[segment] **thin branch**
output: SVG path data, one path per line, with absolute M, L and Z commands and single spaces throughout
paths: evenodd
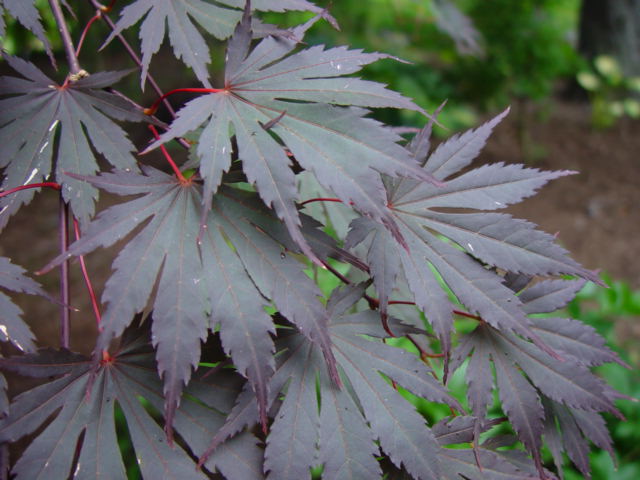
M 69 263 L 66 259 L 60 266 L 60 298 L 61 304 L 60 343 L 63 348 L 69 348 L 70 342 L 70 311 L 69 307 L 70 303 Z M 66 254 L 69 244 L 68 218 L 69 214 L 69 208 L 61 193 L 59 203 L 59 236 L 60 254 Z
M 50 7 L 58 28 L 69 65 L 70 73 L 76 76 L 81 70 L 81 68 L 77 57 L 75 48 L 68 29 L 60 4 L 58 0 L 49 0 Z
M 138 55 L 123 35 L 119 33 L 116 36 L 130 57 L 139 68 L 142 69 L 142 61 Z M 163 92 L 151 74 L 147 72 L 146 80 L 159 97 L 163 97 Z M 101 17 L 113 32 L 116 28 L 115 23 L 111 20 L 109 16 L 104 12 Z M 166 98 L 162 101 L 173 118 L 176 118 L 176 113 L 170 102 Z M 103 12 L 103 6 L 96 0 L 89 0 L 92 5 L 99 11 Z

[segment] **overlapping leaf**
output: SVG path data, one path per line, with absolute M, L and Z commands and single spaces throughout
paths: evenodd
M 562 355 L 560 359 L 554 358 L 510 332 L 499 331 L 486 324 L 481 324 L 470 334 L 464 337 L 453 355 L 452 367 L 457 369 L 467 357 L 471 356 L 467 368 L 468 399 L 476 418 L 484 418 L 492 397 L 493 383 L 490 362 L 494 364 L 496 381 L 503 409 L 509 418 L 520 439 L 540 464 L 541 435 L 546 431 L 553 432 L 547 424 L 550 420 L 540 394 L 547 398 L 547 405 L 552 404 L 571 415 L 558 415 L 563 417 L 562 422 L 572 422 L 572 415 L 599 419 L 598 411 L 619 414 L 614 406 L 607 386 L 587 369 L 587 365 L 597 365 L 605 362 L 616 361 L 623 363 L 604 344 L 592 329 L 576 321 L 558 318 L 533 318 L 532 329 L 540 334 L 541 338 Z M 564 304 L 559 298 L 581 282 L 546 281 L 524 290 L 520 295 L 524 303 L 524 309 L 529 313 L 538 313 Z M 594 434 L 604 443 L 601 429 Z M 587 448 L 587 444 L 582 442 L 576 448 Z
M 250 16 L 247 9 L 228 46 L 224 88 L 190 101 L 178 112 L 178 116 L 169 129 L 151 148 L 205 125 L 197 147 L 201 175 L 205 182 L 204 208 L 208 208 L 212 194 L 217 190 L 223 172 L 230 167 L 232 159 L 231 134 L 235 135 L 239 156 L 249 182 L 256 184 L 259 194 L 268 206 L 272 206 L 287 226 L 291 235 L 309 257 L 315 258 L 299 231 L 300 219 L 295 205 L 298 195 L 295 177 L 285 145 L 303 168 L 313 172 L 320 184 L 363 213 L 384 224 L 397 236 L 398 230 L 386 206 L 384 191 L 378 172 L 394 175 L 400 174 L 430 180 L 431 176 L 417 165 L 409 152 L 397 145 L 398 137 L 380 124 L 363 116 L 368 112 L 360 108 L 335 106 L 344 105 L 420 109 L 409 100 L 379 84 L 343 76 L 359 70 L 362 66 L 389 56 L 341 47 L 326 50 L 321 46 L 294 52 L 297 43 L 292 39 L 268 37 L 250 50 L 251 34 Z M 293 30 L 293 36 L 301 39 L 314 20 Z
M 136 162 L 131 153 L 136 150 L 125 133 L 112 119 L 138 121 L 146 117 L 133 109 L 129 103 L 117 96 L 102 90 L 124 77 L 129 72 L 100 72 L 74 82 L 68 82 L 60 86 L 45 75 L 32 64 L 21 59 L 5 56 L 10 66 L 25 78 L 5 77 L 0 78 L 0 95 L 12 95 L 0 101 L 0 141 L 3 147 L 0 157 L 0 166 L 5 167 L 5 176 L 1 187 L 5 189 L 27 184 L 40 182 L 50 177 L 55 150 L 57 182 L 63 185 L 63 197 L 70 205 L 75 216 L 85 225 L 94 212 L 94 202 L 98 194 L 97 190 L 87 182 L 63 175 L 67 172 L 80 175 L 93 175 L 98 169 L 95 151 L 103 155 L 113 165 L 119 168 L 135 168 Z M 34 194 L 34 190 L 25 190 L 11 195 L 0 200 L 0 228 L 6 224 L 10 215 L 16 212 L 21 205 L 30 201 Z
M 380 374 L 384 375 L 416 394 L 433 401 L 446 403 L 457 409 L 462 408 L 430 374 L 430 369 L 415 356 L 403 350 L 387 346 L 379 340 L 387 335 L 373 311 L 344 316 L 342 312 L 360 298 L 364 290 L 358 288 L 339 290 L 328 303 L 333 317 L 330 326 L 332 344 L 346 388 L 338 390 L 326 375 L 320 350 L 301 335 L 295 333 L 279 341 L 278 368 L 271 381 L 271 403 L 285 390 L 287 395 L 274 412 L 274 420 L 267 442 L 265 465 L 269 478 L 286 479 L 307 478 L 310 466 L 323 464 L 323 479 L 338 479 L 381 478 L 380 468 L 374 457 L 378 452 L 377 439 L 381 448 L 397 466 L 403 465 L 417 479 L 434 479 L 439 478 L 438 444 L 421 417 Z M 229 418 L 227 426 L 220 431 L 214 442 L 257 420 L 257 409 L 249 391 L 245 390 Z M 394 329 L 400 334 L 416 331 L 393 320 Z M 316 388 L 317 380 L 320 386 L 318 394 Z
M 171 424 L 171 413 L 178 404 L 183 384 L 187 381 L 200 356 L 200 342 L 205 339 L 210 323 L 207 313 L 208 307 L 203 284 L 198 283 L 202 269 L 193 231 L 194 225 L 198 225 L 197 205 L 189 188 L 182 188 L 175 178 L 148 168 L 145 175 L 124 171 L 102 176 L 91 181 L 93 185 L 121 195 L 145 194 L 138 198 L 103 211 L 85 230 L 82 239 L 71 246 L 67 255 L 52 262 L 45 270 L 73 255 L 85 254 L 101 246 L 111 245 L 148 220 L 145 226 L 120 252 L 113 265 L 115 271 L 108 281 L 102 299 L 108 305 L 101 322 L 102 329 L 95 348 L 96 355 L 107 348 L 112 338 L 120 334 L 133 318 L 147 306 L 153 287 L 157 284 L 157 294 L 154 301 L 153 343 L 158 347 L 158 366 L 165 383 L 167 401 L 165 413 Z
M 543 433 L 553 455 L 554 461 L 560 472 L 564 463 L 562 453 L 566 452 L 569 458 L 586 478 L 591 478 L 589 461 L 590 441 L 597 447 L 609 453 L 614 461 L 613 443 L 604 419 L 597 413 L 576 409 L 572 409 L 544 397 L 543 403 L 546 419 Z
M 101 246 L 111 245 L 140 225 L 146 224 L 122 249 L 114 263 L 115 272 L 107 283 L 102 300 L 107 306 L 101 325 L 102 329 L 95 350 L 97 355 L 150 303 L 154 308 L 153 342 L 157 349 L 158 366 L 165 383 L 166 406 L 165 411 L 169 426 L 182 390 L 199 358 L 200 344 L 210 330 L 219 325 L 223 346 L 241 373 L 249 378 L 258 399 L 263 419 L 266 415 L 267 380 L 273 368 L 273 324 L 265 309 L 265 298 L 273 301 L 282 314 L 298 325 L 302 332 L 321 346 L 333 375 L 337 378 L 327 327 L 328 315 L 319 299 L 320 291 L 303 272 L 304 265 L 284 253 L 284 246 L 274 240 L 287 234 L 266 208 L 256 208 L 256 195 L 228 192 L 216 197 L 199 246 L 196 241 L 200 223 L 199 211 L 200 195 L 195 185 L 182 185 L 173 177 L 147 166 L 145 175 L 123 171 L 85 179 L 94 185 L 120 195 L 145 194 L 140 198 L 106 209 L 85 229 L 82 239 L 73 244 L 66 255 L 58 257 L 44 269 L 49 269 L 70 256 L 85 254 Z M 326 237 L 318 234 L 310 236 L 320 252 L 327 249 Z M 152 298 L 153 285 L 157 285 L 157 294 Z
M 124 336 L 118 355 L 102 362 L 96 371 L 90 359 L 68 351 L 43 350 L 37 353 L 2 360 L 2 367 L 27 376 L 42 378 L 57 377 L 15 398 L 9 416 L 0 422 L 0 441 L 14 441 L 35 431 L 52 416 L 51 421 L 24 452 L 13 468 L 16 478 L 29 480 L 72 477 L 111 480 L 128 478 L 118 444 L 115 421 L 116 405 L 121 410 L 127 423 L 139 468 L 144 478 L 181 479 L 202 479 L 207 477 L 197 470 L 190 455 L 199 455 L 205 443 L 219 428 L 239 386 L 239 377 L 225 370 L 205 379 L 195 378 L 187 391 L 189 395 L 176 413 L 175 424 L 190 452 L 177 445 L 168 446 L 161 428 L 156 421 L 154 409 L 160 408 L 163 402 L 162 385 L 157 375 L 147 331 L 130 329 Z M 211 471 L 218 470 L 228 479 L 262 479 L 262 455 L 252 434 L 244 433 L 221 446 L 206 465 Z
M 22 319 L 22 311 L 4 292 L 0 290 L 0 341 L 9 341 L 22 352 L 31 352 L 35 350 L 34 337 L 29 327 Z M 10 259 L 0 256 L 0 288 L 50 298 L 37 282 L 26 276 L 24 269 L 11 263 Z M 9 406 L 6 394 L 6 380 L 0 372 L 0 418 L 7 413 Z
M 409 179 L 397 181 L 388 180 L 388 201 L 401 234 L 405 239 L 409 249 L 401 248 L 387 232 L 365 217 L 353 221 L 347 244 L 354 245 L 368 238 L 370 244 L 368 258 L 380 299 L 388 299 L 400 268 L 408 281 L 417 305 L 423 310 L 443 343 L 444 352 L 449 350 L 452 307 L 445 293 L 439 286 L 437 276 L 441 277 L 463 305 L 500 330 L 513 331 L 532 339 L 534 335 L 518 300 L 497 274 L 484 268 L 483 263 L 509 271 L 543 275 L 566 274 L 578 275 L 597 281 L 597 276 L 583 268 L 567 256 L 567 252 L 555 244 L 552 236 L 536 230 L 533 225 L 505 214 L 465 211 L 460 209 L 494 210 L 528 197 L 548 181 L 571 173 L 566 171 L 546 172 L 517 165 L 494 164 L 475 169 L 448 180 L 444 186 L 439 187 Z M 440 180 L 448 179 L 465 167 L 477 156 L 494 126 L 505 116 L 506 111 L 482 126 L 443 142 L 427 159 L 424 169 Z M 427 154 L 421 146 L 429 144 L 424 140 L 410 145 L 410 149 Z
M 207 66 L 210 61 L 210 51 L 205 40 L 192 20 L 206 31 L 219 39 L 230 37 L 243 12 L 237 8 L 244 8 L 245 1 L 235 0 L 221 0 L 214 2 L 207 0 L 137 0 L 121 10 L 121 16 L 107 42 L 126 29 L 137 23 L 145 16 L 138 34 L 142 43 L 142 83 L 144 83 L 152 57 L 159 49 L 167 32 L 176 57 L 182 59 L 186 65 L 192 68 L 197 78 L 207 86 L 209 77 Z M 305 0 L 254 0 L 255 9 L 272 11 L 301 10 L 321 12 L 320 8 Z
M 490 448 L 491 436 L 488 441 L 478 446 L 475 450 L 460 448 L 453 449 L 447 448 L 441 448 L 440 454 L 444 478 L 448 480 L 457 480 L 461 478 L 496 480 L 508 480 L 512 479 L 535 480 L 540 478 L 533 463 L 519 450 L 500 451 Z M 476 428 L 476 418 L 468 416 L 457 416 L 459 417 L 446 418 L 434 425 L 432 431 L 439 443 L 443 446 L 454 444 L 470 444 L 474 441 Z M 491 421 L 482 426 L 483 432 L 501 422 Z M 548 479 L 555 478 L 546 471 Z M 478 466 L 482 468 L 481 473 Z
M 35 349 L 34 341 L 34 337 L 28 326 L 24 323 L 21 317 L 23 313 L 19 307 L 13 303 L 5 293 L 0 291 L 0 341 L 8 341 L 21 350 L 29 353 Z M 4 257 L 0 257 L 0 287 L 8 290 L 46 297 L 50 298 L 37 282 L 26 276 L 23 268 L 11 263 L 10 259 Z
M 40 15 L 35 4 L 35 0 L 0 0 L 0 36 L 5 36 L 5 29 L 4 16 L 6 11 L 13 17 L 17 19 L 20 23 L 28 29 L 43 43 L 45 48 L 51 59 L 53 59 L 53 57 L 48 39 L 46 37 L 41 21 Z

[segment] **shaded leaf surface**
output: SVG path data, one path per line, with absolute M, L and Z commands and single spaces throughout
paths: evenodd
M 499 331 L 484 323 L 463 338 L 453 357 L 452 368 L 457 368 L 470 355 L 466 376 L 469 402 L 476 417 L 483 418 L 490 403 L 493 386 L 490 362 L 495 366 L 496 382 L 503 408 L 520 439 L 538 462 L 542 434 L 546 437 L 558 464 L 561 450 L 566 449 L 570 457 L 583 472 L 588 472 L 588 443 L 583 437 L 595 438 L 601 448 L 610 449 L 610 441 L 599 412 L 619 414 L 609 397 L 606 385 L 586 367 L 619 360 L 604 344 L 602 339 L 590 328 L 575 320 L 560 318 L 533 318 L 532 327 L 542 339 L 559 352 L 562 358 L 555 359 L 528 342 L 510 332 Z M 539 282 L 520 293 L 529 313 L 546 312 L 558 305 L 562 306 L 566 291 L 576 288 L 576 281 L 552 281 Z M 563 435 L 561 440 L 551 415 L 556 415 Z M 577 425 L 577 417 L 583 422 L 585 430 L 581 432 Z
M 278 392 L 286 392 L 285 398 L 274 413 L 274 421 L 267 443 L 265 465 L 271 477 L 281 479 L 306 478 L 310 465 L 324 464 L 323 478 L 355 479 L 360 478 L 380 478 L 381 472 L 374 456 L 379 452 L 374 440 L 380 440 L 380 447 L 397 466 L 403 465 L 416 478 L 424 479 L 439 478 L 438 447 L 435 439 L 421 417 L 380 374 L 384 374 L 416 394 L 434 401 L 446 403 L 457 409 L 462 408 L 429 373 L 429 368 L 416 357 L 403 350 L 387 346 L 379 340 L 387 335 L 373 312 L 342 316 L 340 310 L 334 312 L 330 326 L 332 345 L 346 387 L 338 391 L 324 370 L 321 352 L 304 337 L 294 333 L 279 341 L 278 367 L 271 381 L 270 401 L 276 400 Z M 256 404 L 246 390 L 240 397 L 229 418 L 230 428 L 220 430 L 230 435 L 257 420 Z M 393 320 L 393 327 L 398 333 L 415 331 Z M 320 383 L 320 412 L 316 397 L 316 378 Z M 364 339 L 363 334 L 377 339 Z M 220 434 L 213 441 L 221 440 Z
M 198 79 L 207 86 L 209 77 L 207 66 L 210 61 L 210 51 L 205 40 L 194 23 L 219 39 L 225 39 L 233 33 L 234 28 L 242 16 L 242 11 L 237 9 L 244 7 L 246 1 L 224 0 L 213 2 L 209 0 L 137 0 L 123 8 L 115 29 L 106 42 L 108 42 L 124 30 L 144 19 L 140 27 L 139 36 L 142 42 L 142 78 L 144 83 L 152 57 L 159 49 L 167 33 L 175 55 L 191 68 Z M 303 10 L 319 12 L 319 8 L 304 0 L 257 0 L 252 4 L 256 9 L 273 11 L 296 10 Z
M 34 337 L 29 328 L 22 319 L 22 310 L 16 305 L 11 300 L 4 292 L 0 292 L 0 341 L 8 341 L 12 343 L 20 350 L 29 352 L 35 350 Z M 50 298 L 37 282 L 26 276 L 23 268 L 11 263 L 10 259 L 4 257 L 0 257 L 0 287 L 15 292 L 21 292 L 33 295 L 37 295 Z
M 66 478 L 71 471 L 79 478 L 126 479 L 125 469 L 116 438 L 114 410 L 120 408 L 128 425 L 139 468 L 145 478 L 187 479 L 207 478 L 196 470 L 192 459 L 179 445 L 169 446 L 150 406 L 158 409 L 163 403 L 162 385 L 158 377 L 147 333 L 130 331 L 126 333 L 119 354 L 109 362 L 103 362 L 94 372 L 91 359 L 66 351 L 43 351 L 25 356 L 2 360 L 2 367 L 26 375 L 38 377 L 57 375 L 54 379 L 15 398 L 9 416 L 0 422 L 0 440 L 13 441 L 35 431 L 53 414 L 53 419 L 31 444 L 16 464 L 13 471 L 17 479 Z M 225 373 L 205 380 L 194 380 L 188 397 L 176 414 L 175 423 L 187 445 L 198 455 L 203 439 L 213 435 L 225 416 L 219 412 L 230 407 L 228 390 L 237 391 L 238 381 Z M 262 479 L 259 451 L 251 434 L 243 434 L 223 446 L 207 465 L 210 469 L 218 468 L 229 479 Z M 83 435 L 77 464 L 72 463 L 79 439 Z M 206 395 L 197 395 L 206 390 Z
M 0 93 L 5 96 L 0 102 L 0 141 L 4 147 L 0 156 L 0 166 L 6 167 L 2 188 L 6 189 L 22 185 L 41 182 L 49 178 L 53 171 L 52 161 L 56 159 L 55 169 L 56 181 L 61 184 L 63 197 L 70 205 L 74 214 L 84 227 L 93 214 L 98 192 L 91 184 L 65 174 L 91 175 L 99 171 L 95 152 L 101 153 L 114 167 L 136 169 L 136 162 L 131 153 L 136 150 L 124 131 L 113 120 L 141 121 L 145 116 L 133 110 L 130 104 L 118 96 L 102 90 L 124 77 L 129 72 L 100 72 L 83 79 L 61 86 L 46 76 L 32 64 L 21 59 L 5 56 L 9 65 L 23 77 L 0 77 Z M 34 195 L 34 190 L 24 190 L 0 199 L 0 227 L 4 227 L 10 217 L 24 204 L 30 202 Z
M 505 214 L 462 211 L 458 209 L 494 210 L 528 197 L 549 180 L 563 176 L 570 172 L 545 172 L 516 165 L 493 164 L 449 178 L 468 165 L 480 152 L 492 130 L 505 115 L 506 111 L 478 128 L 453 137 L 439 145 L 427 159 L 423 168 L 440 180 L 450 179 L 441 187 L 411 179 L 387 180 L 388 200 L 394 219 L 408 248 L 403 248 L 366 217 L 354 221 L 346 243 L 352 247 L 374 233 L 368 257 L 380 300 L 386 300 L 394 286 L 395 272 L 390 272 L 387 257 L 401 260 L 394 268 L 401 268 L 412 292 L 416 303 L 425 314 L 443 343 L 444 353 L 448 352 L 450 344 L 452 306 L 439 285 L 439 276 L 469 311 L 479 315 L 497 329 L 516 332 L 528 338 L 536 337 L 518 299 L 503 283 L 503 278 L 484 268 L 483 263 L 509 271 L 537 275 L 573 274 L 598 281 L 596 275 L 586 270 L 567 256 L 567 252 L 555 244 L 552 236 L 536 230 L 533 225 Z M 415 152 L 426 156 L 425 139 L 421 133 L 421 140 L 408 145 Z
M 43 44 L 49 56 L 53 59 L 50 43 L 46 37 L 41 21 L 40 15 L 35 4 L 35 0 L 0 0 L 0 36 L 5 36 L 5 26 L 4 19 L 5 11 L 15 18 L 24 26 L 32 32 Z
M 312 172 L 322 186 L 373 219 L 386 225 L 398 237 L 398 231 L 387 207 L 383 186 L 378 173 L 411 176 L 430 181 L 432 176 L 418 167 L 411 154 L 396 143 L 400 138 L 374 120 L 365 118 L 368 111 L 358 107 L 386 107 L 420 109 L 409 100 L 379 84 L 343 76 L 357 71 L 365 65 L 389 56 L 341 47 L 329 49 L 320 46 L 295 52 L 296 40 L 268 37 L 250 49 L 251 34 L 250 17 L 246 14 L 229 41 L 224 88 L 188 102 L 180 111 L 168 130 L 151 148 L 205 125 L 196 151 L 201 163 L 200 172 L 205 182 L 204 209 L 209 208 L 212 194 L 216 191 L 222 175 L 231 165 L 232 153 L 229 136 L 235 134 L 240 159 L 249 182 L 256 184 L 259 194 L 268 206 L 272 206 L 288 228 L 292 237 L 311 259 L 315 257 L 300 232 L 300 218 L 294 202 L 298 199 L 296 180 L 286 148 L 303 168 Z M 301 40 L 315 19 L 293 30 L 293 36 Z M 267 131 L 264 125 L 273 125 Z
M 44 270 L 51 268 L 70 256 L 85 254 L 101 246 L 108 246 L 138 228 L 136 235 L 123 247 L 114 263 L 114 273 L 107 282 L 102 300 L 107 306 L 101 322 L 102 328 L 95 351 L 97 355 L 150 303 L 154 308 L 153 342 L 157 349 L 158 366 L 165 383 L 166 404 L 165 409 L 169 425 L 182 391 L 199 359 L 200 345 L 209 330 L 219 325 L 223 346 L 240 372 L 250 380 L 259 402 L 262 418 L 266 416 L 267 381 L 273 369 L 273 342 L 270 336 L 274 331 L 271 319 L 264 310 L 265 298 L 271 299 L 282 313 L 299 327 L 302 332 L 321 347 L 333 376 L 337 378 L 327 327 L 328 315 L 319 299 L 320 291 L 303 272 L 304 265 L 283 252 L 285 247 L 274 239 L 287 237 L 287 232 L 266 208 L 257 208 L 255 195 L 227 189 L 217 197 L 209 213 L 204 234 L 199 245 L 196 240 L 200 226 L 199 206 L 201 197 L 195 184 L 181 185 L 175 178 L 147 166 L 142 174 L 122 171 L 84 180 L 118 195 L 144 195 L 105 210 L 88 226 L 80 240 L 71 245 L 66 255 L 57 257 Z M 312 241 L 327 240 L 316 234 Z M 153 285 L 157 285 L 157 293 L 152 295 Z

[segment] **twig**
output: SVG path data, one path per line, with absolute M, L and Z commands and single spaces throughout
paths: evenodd
M 68 29 L 60 4 L 58 0 L 49 0 L 49 4 L 51 9 L 59 31 L 69 65 L 70 73 L 74 75 L 78 74 L 81 70 L 81 68 L 77 57 L 75 48 Z
M 130 57 L 139 68 L 142 69 L 142 62 L 140 58 L 132 47 L 122 34 L 117 34 L 116 36 Z M 159 97 L 165 95 L 151 74 L 147 72 L 146 80 Z M 102 13 L 101 17 L 113 32 L 116 28 L 115 24 L 106 13 Z M 164 98 L 163 102 L 172 117 L 176 118 L 176 113 L 168 99 Z M 96 0 L 89 0 L 92 5 L 98 10 L 102 11 L 102 5 Z

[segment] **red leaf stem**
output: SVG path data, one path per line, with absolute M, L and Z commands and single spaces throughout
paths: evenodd
M 97 10 L 96 14 L 88 21 L 84 28 L 80 38 L 76 47 L 75 56 L 79 56 L 85 39 L 88 32 L 93 23 L 97 20 L 102 16 L 102 10 Z
M 57 190 L 61 190 L 61 185 L 55 182 L 40 182 L 38 183 L 21 185 L 2 192 L 0 192 L 0 198 L 4 197 L 19 191 L 27 189 L 45 187 L 52 188 Z
M 453 313 L 460 316 L 484 322 L 484 321 L 481 317 L 476 315 L 470 314 L 469 313 L 457 310 L 453 310 Z
M 79 255 L 79 260 L 81 268 L 85 283 L 87 287 L 94 313 L 99 330 L 100 329 L 101 315 L 98 305 L 97 299 L 87 270 L 85 261 L 83 255 Z M 76 218 L 73 218 L 74 229 L 76 241 L 80 240 L 81 235 L 78 222 Z
M 341 200 L 337 198 L 328 198 L 318 197 L 320 198 L 315 198 L 309 199 L 300 203 L 300 206 L 304 206 L 309 203 L 318 202 L 322 201 L 325 202 L 331 202 L 342 203 L 342 200 Z
M 458 310 L 453 310 L 452 312 L 457 315 L 476 320 L 483 322 L 484 320 L 479 316 Z M 389 305 L 395 305 L 393 304 L 402 305 L 416 305 L 415 302 L 407 301 L 393 301 L 393 300 L 388 302 Z
M 347 278 L 329 264 L 326 262 L 322 262 L 322 266 L 333 274 L 343 282 L 347 285 L 351 283 Z M 397 337 L 391 330 L 388 324 L 388 320 L 387 315 L 381 315 L 381 319 L 382 325 L 386 333 L 391 337 Z M 379 305 L 379 301 L 376 299 L 366 294 L 362 295 L 367 301 L 371 309 L 377 309 Z
M 424 362 L 428 364 L 430 358 L 443 358 L 444 354 L 442 353 L 436 354 L 428 352 L 422 348 L 418 342 L 414 339 L 412 335 L 407 335 L 408 340 L 409 339 L 419 352 L 421 358 Z
M 174 172 L 182 185 L 186 185 L 190 183 L 184 176 L 168 152 L 165 146 L 161 144 L 160 148 L 166 159 L 171 166 Z M 149 125 L 149 129 L 153 132 L 155 138 L 159 139 L 160 137 L 156 129 L 153 125 Z
M 152 106 L 144 110 L 144 113 L 148 115 L 153 115 L 157 110 L 160 104 L 168 97 L 176 93 L 219 93 L 227 90 L 226 89 L 206 88 L 179 88 L 170 91 L 162 95 L 154 102 Z

